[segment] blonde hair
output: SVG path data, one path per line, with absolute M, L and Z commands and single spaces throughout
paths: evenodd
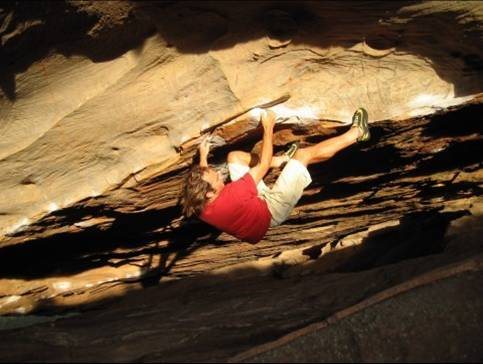
M 180 198 L 180 203 L 181 203 L 183 215 L 188 218 L 194 216 L 198 216 L 201 214 L 207 199 L 206 194 L 211 191 L 214 191 L 210 184 L 202 178 L 204 173 L 208 171 L 208 167 L 201 167 L 198 165 L 194 165 L 189 171 L 184 180 Z

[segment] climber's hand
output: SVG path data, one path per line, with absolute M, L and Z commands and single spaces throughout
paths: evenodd
M 210 135 L 206 135 L 202 140 L 199 146 L 199 150 L 200 154 L 207 156 L 210 150 L 211 142 L 210 144 L 211 139 Z
M 211 139 L 211 135 L 206 135 L 202 140 L 199 146 L 200 161 L 200 165 L 205 167 L 208 166 L 207 160 L 210 149 L 211 144 L 210 143 Z
M 276 114 L 271 110 L 263 110 L 261 113 L 261 122 L 265 130 L 272 130 L 275 124 L 276 118 Z

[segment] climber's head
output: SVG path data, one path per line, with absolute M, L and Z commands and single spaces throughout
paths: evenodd
M 207 202 L 216 198 L 223 188 L 224 184 L 223 179 L 219 173 L 210 167 L 202 167 L 198 165 L 194 165 L 185 178 L 181 198 L 183 213 L 186 217 L 199 216 Z

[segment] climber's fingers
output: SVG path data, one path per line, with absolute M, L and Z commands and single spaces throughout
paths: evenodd
M 201 154 L 208 154 L 209 151 L 211 146 L 211 141 L 212 137 L 211 134 L 206 134 L 202 139 L 199 146 L 199 150 Z

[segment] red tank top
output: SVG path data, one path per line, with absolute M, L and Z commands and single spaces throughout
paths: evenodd
M 231 235 L 243 241 L 255 243 L 262 239 L 270 226 L 271 215 L 266 202 L 258 196 L 258 192 L 253 177 L 247 172 L 242 178 L 226 185 L 215 200 L 210 203 L 206 204 L 200 216 L 202 220 Z

